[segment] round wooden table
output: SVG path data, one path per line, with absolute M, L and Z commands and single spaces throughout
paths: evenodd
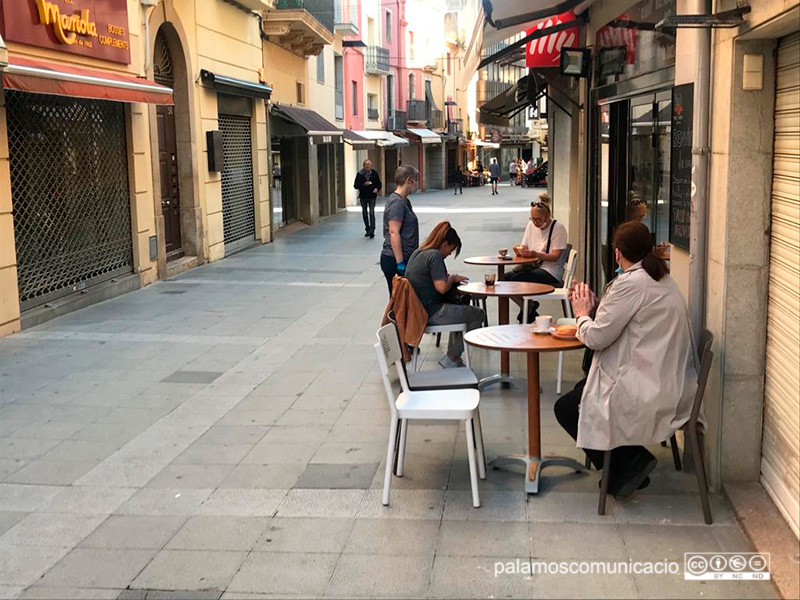
M 559 339 L 547 334 L 535 334 L 531 332 L 532 324 L 495 326 L 468 331 L 463 337 L 466 344 L 485 349 L 512 352 L 523 352 L 527 353 L 528 451 L 527 455 L 515 455 L 498 457 L 492 464 L 496 469 L 505 464 L 524 463 L 526 473 L 525 490 L 529 493 L 538 493 L 539 481 L 541 470 L 548 466 L 566 466 L 582 472 L 585 466 L 570 458 L 557 457 L 541 459 L 541 450 L 539 353 L 565 351 L 583 348 L 583 344 L 578 340 Z
M 509 258 L 502 258 L 498 256 L 484 256 L 467 258 L 462 261 L 466 264 L 482 266 L 497 266 L 497 281 L 504 281 L 505 266 L 514 266 L 520 264 L 526 264 L 536 262 L 540 259 L 532 257 L 529 258 L 513 256 L 513 250 L 509 249 L 512 254 Z
M 518 298 L 552 293 L 555 288 L 551 285 L 527 282 L 505 281 L 499 281 L 493 286 L 487 286 L 481 282 L 475 282 L 460 285 L 458 289 L 463 293 L 481 297 L 494 296 L 498 297 L 498 322 L 501 326 L 509 324 L 509 298 Z M 502 351 L 501 356 L 501 373 L 482 379 L 480 383 L 481 388 L 494 383 L 509 383 L 514 380 L 510 374 L 510 363 L 508 351 Z

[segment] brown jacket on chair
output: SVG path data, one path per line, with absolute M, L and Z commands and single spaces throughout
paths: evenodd
M 408 362 L 410 358 L 407 346 L 418 347 L 424 334 L 428 319 L 428 314 L 407 278 L 395 275 L 393 282 L 392 294 L 382 320 L 382 326 L 389 323 L 388 315 L 390 311 L 394 311 L 404 361 Z

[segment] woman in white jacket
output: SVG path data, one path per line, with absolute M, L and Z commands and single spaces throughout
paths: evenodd
M 604 450 L 612 450 L 609 492 L 621 499 L 649 484 L 648 474 L 656 467 L 656 459 L 643 445 L 663 442 L 688 421 L 697 384 L 697 369 L 685 303 L 663 260 L 654 254 L 651 235 L 646 226 L 638 222 L 621 224 L 614 236 L 615 259 L 623 271 L 611 283 L 600 302 L 586 284 L 577 284 L 570 296 L 578 327 L 577 336 L 594 354 L 587 378 L 556 403 L 555 410 L 558 421 L 586 452 L 596 467 L 602 468 Z

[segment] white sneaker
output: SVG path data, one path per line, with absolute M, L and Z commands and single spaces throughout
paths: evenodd
M 465 363 L 460 357 L 455 360 L 451 359 L 447 354 L 437 363 L 444 369 L 455 368 L 461 368 L 465 367 Z

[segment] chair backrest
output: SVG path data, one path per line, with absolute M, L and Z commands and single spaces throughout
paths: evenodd
M 699 345 L 700 369 L 698 375 L 698 384 L 696 393 L 693 404 L 689 423 L 693 425 L 697 423 L 698 417 L 701 409 L 704 393 L 708 378 L 713 357 L 713 352 L 711 349 L 713 341 L 713 334 L 705 328 L 701 334 L 699 341 Z
M 564 287 L 569 288 L 573 281 L 576 268 L 577 256 L 577 250 L 572 248 L 571 243 L 567 247 L 568 257 L 565 265 L 563 279 Z
M 389 365 L 394 364 L 398 374 L 403 390 L 407 390 L 408 385 L 405 379 L 405 374 L 402 368 L 402 355 L 396 330 L 393 324 L 389 324 L 380 328 L 377 333 L 378 343 L 374 346 L 378 358 L 378 362 L 381 372 L 389 406 L 393 414 L 397 413 L 396 401 L 396 397 L 389 378 Z
M 400 350 L 401 356 L 399 363 L 397 367 L 399 380 L 404 391 L 408 391 L 408 374 L 406 364 L 404 360 L 402 360 L 402 350 Z M 386 314 L 391 326 L 395 328 L 394 329 L 398 342 L 398 348 L 399 346 L 399 333 L 397 327 L 397 323 L 396 316 L 393 310 L 391 310 Z

